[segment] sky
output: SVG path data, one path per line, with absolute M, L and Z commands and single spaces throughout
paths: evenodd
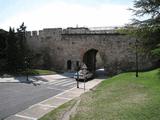
M 29 31 L 36 30 L 40 30 L 44 28 L 57 28 L 78 27 L 97 27 L 118 26 L 122 26 L 131 22 L 132 17 L 133 13 L 127 9 L 132 8 L 133 4 L 133 0 L 0 0 L 0 29 L 3 29 L 8 30 L 10 26 L 11 27 L 17 28 L 24 22 L 27 27 L 28 32 Z

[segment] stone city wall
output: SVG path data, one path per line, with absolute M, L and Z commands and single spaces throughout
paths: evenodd
M 82 63 L 84 54 L 89 50 L 93 49 L 97 50 L 101 57 L 105 68 L 107 73 L 115 74 L 120 72 L 125 71 L 135 70 L 135 51 L 134 47 L 135 43 L 135 38 L 122 34 L 120 34 L 113 30 L 109 31 L 110 30 L 100 30 L 102 31 L 94 30 L 90 30 L 87 28 L 72 28 L 64 29 L 58 28 L 54 28 L 52 29 L 44 29 L 39 31 L 27 32 L 27 38 L 28 44 L 31 50 L 35 51 L 34 52 L 37 56 L 35 62 L 36 63 L 35 67 L 47 67 L 53 69 L 51 68 L 62 70 L 67 70 L 67 65 L 68 61 L 71 61 L 72 66 L 71 70 L 74 71 L 76 66 L 77 62 Z M 149 57 L 146 57 L 149 55 L 142 55 L 139 59 L 139 63 L 140 69 L 147 69 L 151 67 L 152 66 L 152 62 L 151 62 Z

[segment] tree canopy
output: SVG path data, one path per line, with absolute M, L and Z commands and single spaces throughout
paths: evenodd
M 5 70 L 10 73 L 14 73 L 21 72 L 25 71 L 27 69 L 26 62 L 27 58 L 29 54 L 29 50 L 27 46 L 25 34 L 26 34 L 26 27 L 23 22 L 22 25 L 16 30 L 18 31 L 13 30 L 15 29 L 10 27 L 9 31 L 6 36 L 7 40 L 7 49 L 5 53 L 6 55 L 6 63 Z
M 160 0 L 135 0 L 134 3 L 134 9 L 131 9 L 137 17 L 144 17 L 145 15 L 146 19 L 145 20 L 133 19 L 134 20 L 134 24 L 137 24 L 143 26 L 149 25 L 151 27 L 155 26 L 160 27 Z
M 134 29 L 132 29 L 132 33 L 138 37 L 140 39 L 142 39 L 145 46 L 145 48 L 146 48 L 151 51 L 152 55 L 157 56 L 155 57 L 160 57 L 160 0 L 135 0 L 134 3 L 134 7 L 135 8 L 131 9 L 134 13 L 135 16 L 139 18 L 133 18 L 133 23 L 132 25 Z

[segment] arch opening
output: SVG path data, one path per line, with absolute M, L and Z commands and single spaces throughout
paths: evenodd
M 86 64 L 87 67 L 89 71 L 93 73 L 97 76 L 104 76 L 105 75 L 104 62 L 98 50 L 94 49 L 91 49 L 89 50 L 84 54 L 83 59 L 83 63 Z
M 98 69 L 103 69 L 104 68 L 104 64 L 100 54 L 98 51 L 99 50 L 93 49 L 88 50 L 84 55 L 83 58 L 83 63 L 85 63 L 89 71 L 94 72 Z
M 84 54 L 83 59 L 83 63 L 85 63 L 89 71 L 94 72 L 95 72 L 96 68 L 96 55 L 98 51 L 99 50 L 94 49 L 90 49 L 92 50 L 89 50 Z

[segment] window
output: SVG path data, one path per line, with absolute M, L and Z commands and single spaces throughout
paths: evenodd
M 68 60 L 67 63 L 67 70 L 71 70 L 72 66 L 72 64 L 71 60 Z

